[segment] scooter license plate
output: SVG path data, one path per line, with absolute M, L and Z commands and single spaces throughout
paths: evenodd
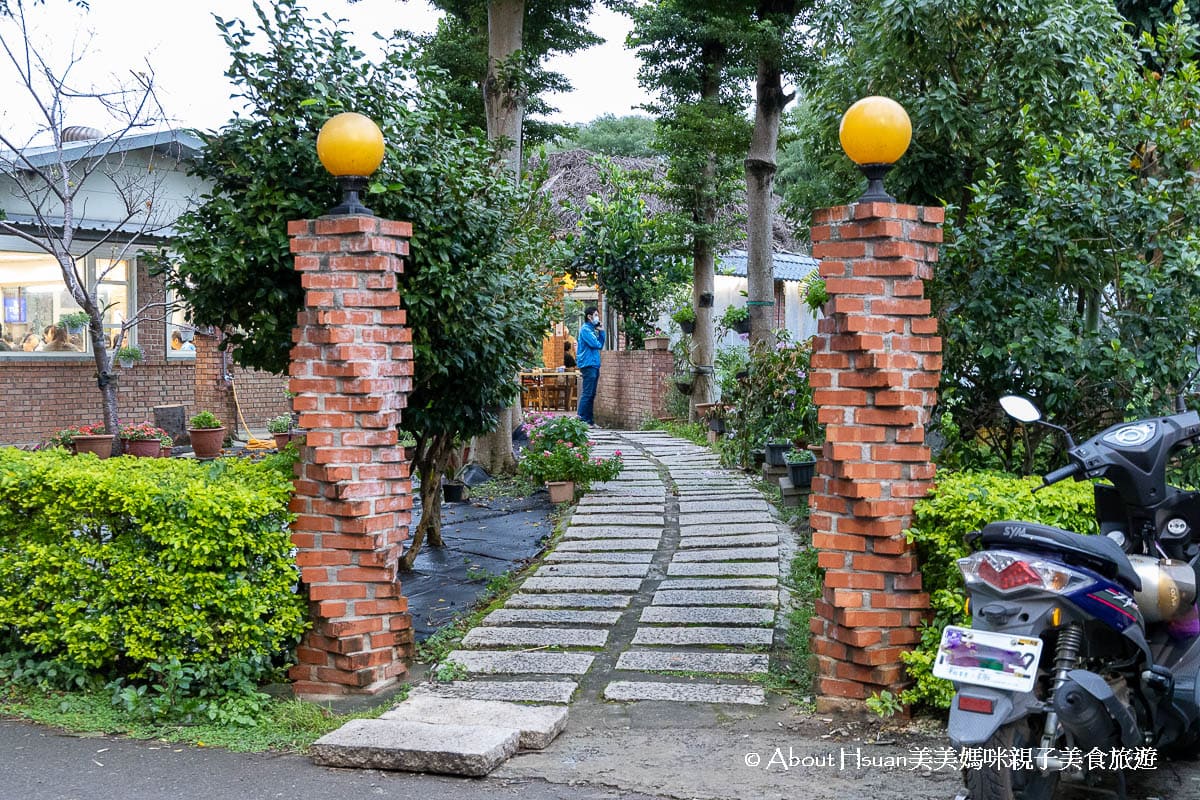
M 959 683 L 964 683 L 1017 692 L 1030 692 L 1034 686 L 1043 643 L 1040 638 L 950 626 L 944 629 L 933 668 L 933 675 Z

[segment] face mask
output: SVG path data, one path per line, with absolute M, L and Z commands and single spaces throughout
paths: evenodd
M 598 324 L 599 322 L 599 316 L 595 315 L 594 315 L 588 319 L 593 324 Z

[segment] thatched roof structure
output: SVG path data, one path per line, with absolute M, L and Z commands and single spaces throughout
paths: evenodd
M 562 231 L 574 230 L 579 220 L 577 208 L 586 207 L 586 198 L 591 194 L 603 195 L 603 189 L 595 161 L 597 154 L 582 148 L 547 154 L 547 180 L 544 189 L 552 196 Z M 775 194 L 773 201 L 775 212 L 773 231 L 773 249 L 777 252 L 801 252 L 807 249 L 793 234 L 792 225 L 780 212 L 782 198 Z M 666 166 L 662 159 L 609 156 L 610 160 L 623 170 L 648 172 L 656 179 L 665 178 Z M 669 211 L 670 207 L 664 199 L 654 194 L 643 194 L 647 210 L 651 216 Z M 741 196 L 738 202 L 725 209 L 725 217 L 741 220 L 741 230 L 745 230 L 746 203 Z M 530 166 L 530 171 L 541 168 L 541 163 L 535 160 Z M 730 245 L 745 248 L 745 239 Z

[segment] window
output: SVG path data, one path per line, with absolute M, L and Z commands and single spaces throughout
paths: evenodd
M 70 315 L 82 312 L 67 289 L 57 260 L 45 253 L 0 249 L 0 358 L 60 358 L 81 357 L 92 349 L 84 326 L 71 326 Z M 133 295 L 133 272 L 128 261 L 89 256 L 78 258 L 79 271 L 90 287 L 98 286 L 97 298 L 103 313 L 103 326 L 110 342 L 128 317 Z
M 178 298 L 173 291 L 168 291 L 167 298 L 169 313 L 166 326 L 166 345 L 165 350 L 168 359 L 195 359 L 194 335 L 195 329 L 186 319 L 186 310 L 179 302 Z

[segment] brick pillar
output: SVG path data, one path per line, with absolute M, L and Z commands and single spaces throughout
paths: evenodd
M 397 426 L 411 386 L 412 346 L 396 283 L 412 226 L 361 215 L 290 222 L 291 248 L 306 294 L 293 337 L 289 386 L 305 439 L 292 507 L 298 515 L 291 531 L 313 624 L 297 651 L 298 664 L 290 672 L 297 695 L 318 696 L 378 692 L 404 675 L 412 644 L 411 620 L 397 575 L 397 566 L 411 519 L 412 498 L 409 468 L 397 446 Z
M 824 590 L 811 623 L 818 670 L 818 710 L 853 709 L 878 691 L 903 688 L 905 677 L 899 655 L 918 640 L 918 628 L 929 606 L 914 550 L 901 533 L 909 526 L 914 501 L 927 493 L 935 473 L 924 431 L 936 399 L 941 367 L 941 340 L 924 293 L 924 281 L 931 277 L 942 236 L 943 209 L 884 203 L 862 203 L 817 211 L 812 229 L 813 255 L 818 258 L 829 299 L 815 339 L 810 378 L 821 423 L 826 425 L 826 443 L 814 483 L 811 518 L 813 545 L 819 549 L 819 565 L 825 569 Z

